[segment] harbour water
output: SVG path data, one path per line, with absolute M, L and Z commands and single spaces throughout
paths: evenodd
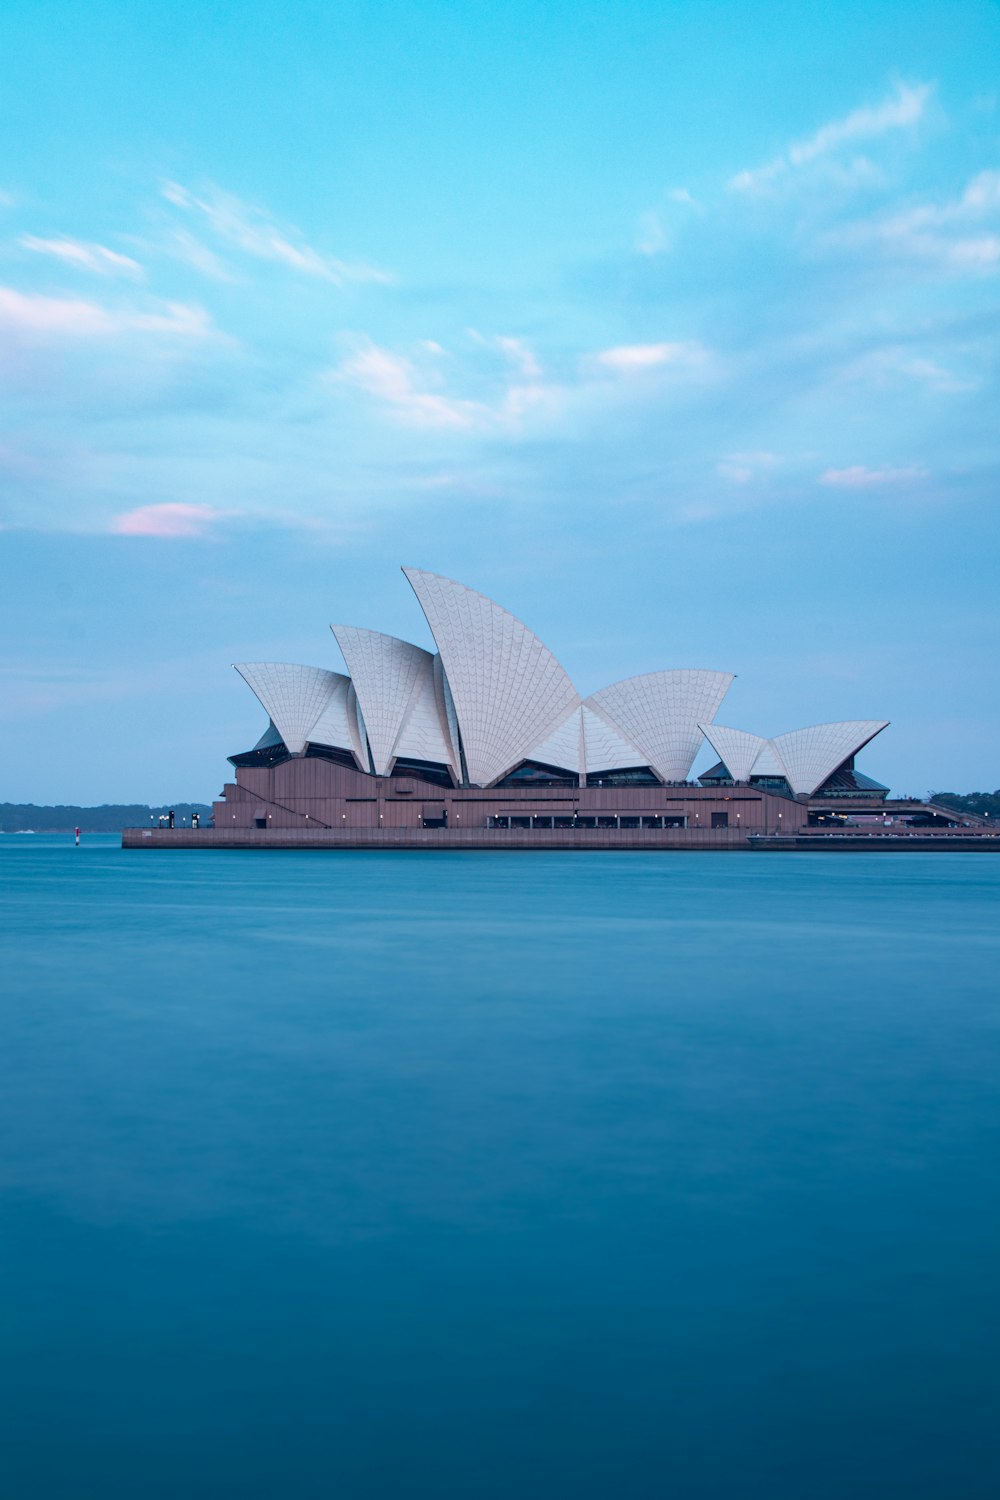
M 1000 1490 L 1000 861 L 967 855 L 506 854 L 502 853 L 122 853 L 113 837 L 0 838 L 4 1338 L 3 1491 L 8 1500 L 245 1500 L 337 1496 L 339 1500 L 663 1500 L 993 1499 Z

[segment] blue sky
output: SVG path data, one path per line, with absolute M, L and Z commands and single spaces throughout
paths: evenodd
M 1000 476 L 1000 9 L 988 3 L 804 6 L 770 3 L 381 4 L 35 4 L 4 7 L 0 109 L 0 697 L 5 765 L 0 800 L 80 801 L 212 798 L 226 774 L 225 754 L 248 747 L 264 726 L 232 660 L 298 660 L 341 667 L 328 622 L 366 624 L 430 644 L 399 564 L 446 572 L 496 597 L 546 639 L 584 692 L 656 666 L 714 666 L 739 674 L 719 721 L 769 735 L 829 718 L 892 719 L 861 765 L 900 792 L 997 785 L 997 489 Z

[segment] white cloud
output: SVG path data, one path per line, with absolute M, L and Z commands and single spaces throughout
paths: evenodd
M 211 524 L 219 520 L 227 513 L 206 505 L 175 502 L 143 506 L 115 516 L 109 530 L 119 535 L 150 537 L 165 539 L 188 538 L 203 536 Z
M 925 480 L 928 476 L 928 471 L 918 466 L 896 468 L 886 467 L 871 469 L 860 464 L 841 469 L 828 468 L 819 478 L 819 483 L 828 487 L 854 489 L 864 489 L 915 483 Z
M 540 365 L 534 352 L 523 339 L 509 336 L 498 336 L 495 340 L 496 345 L 505 355 L 526 380 L 534 381 L 540 378 L 542 373 Z
M 362 341 L 326 378 L 362 391 L 388 407 L 399 421 L 417 427 L 516 433 L 528 423 L 547 426 L 567 415 L 590 423 L 600 410 L 656 395 L 662 388 L 662 381 L 641 379 L 642 375 L 675 370 L 689 372 L 709 362 L 708 350 L 693 342 L 621 346 L 580 358 L 574 380 L 558 381 L 547 378 L 533 349 L 522 339 L 510 336 L 485 336 L 470 328 L 468 337 L 488 351 L 500 350 L 510 367 L 498 382 L 495 370 L 467 369 L 466 374 L 475 396 L 458 396 L 442 388 L 441 351 L 435 341 L 421 340 L 422 360 L 400 355 L 369 340 Z
M 749 195 L 765 194 L 782 178 L 836 152 L 844 145 L 880 137 L 887 132 L 916 125 L 923 117 L 932 90 L 929 84 L 910 85 L 902 82 L 897 84 L 893 94 L 876 106 L 864 106 L 839 119 L 823 124 L 810 138 L 790 145 L 783 153 L 758 167 L 739 172 L 728 183 L 732 190 Z M 848 169 L 851 175 L 863 177 L 875 170 L 864 157 L 855 160 Z
M 435 341 L 421 340 L 421 345 L 435 361 L 435 369 L 421 369 L 414 361 L 366 340 L 332 372 L 331 380 L 358 388 L 390 408 L 398 420 L 409 426 L 457 430 L 516 430 L 528 416 L 550 414 L 562 404 L 563 388 L 544 380 L 536 355 L 523 340 L 509 336 L 486 337 L 469 328 L 470 339 L 491 350 L 499 350 L 513 368 L 498 387 L 494 378 L 491 397 L 475 399 L 447 394 L 437 388 L 442 380 L 437 366 L 444 351 Z M 472 375 L 481 382 L 481 371 Z
M 294 231 L 280 228 L 264 212 L 213 186 L 198 196 L 176 182 L 166 181 L 161 186 L 163 197 L 177 208 L 201 214 L 212 229 L 223 241 L 256 258 L 282 264 L 299 273 L 324 279 L 336 285 L 352 282 L 388 282 L 393 279 L 387 272 L 363 263 L 349 263 L 316 250 Z
M 940 204 L 921 204 L 890 214 L 849 224 L 825 235 L 820 244 L 828 247 L 871 250 L 880 248 L 886 255 L 934 264 L 958 272 L 987 273 L 1000 266 L 1000 232 L 986 221 L 1000 217 L 1000 171 L 982 171 L 970 181 L 959 198 Z
M 708 359 L 708 352 L 698 343 L 690 341 L 612 347 L 599 353 L 595 357 L 599 365 L 618 374 L 625 375 L 671 366 L 702 364 Z
M 211 249 L 185 229 L 173 227 L 168 234 L 165 246 L 167 253 L 211 279 L 220 282 L 234 282 L 237 278 L 227 264 Z
M 639 254 L 650 257 L 664 253 L 669 247 L 669 239 L 660 216 L 657 212 L 650 210 L 641 214 L 638 222 L 635 241 L 635 249 Z
M 17 242 L 24 248 L 36 253 L 55 258 L 64 264 L 100 275 L 122 275 L 135 279 L 142 279 L 143 267 L 132 258 L 98 243 L 81 241 L 65 237 L 47 239 L 24 233 Z
M 718 475 L 733 484 L 746 485 L 754 479 L 772 470 L 776 462 L 775 454 L 767 452 L 731 453 L 716 465 Z
M 363 391 L 391 407 L 401 420 L 413 426 L 458 429 L 474 426 L 485 411 L 479 403 L 452 398 L 424 389 L 412 362 L 369 341 L 340 364 L 333 378 Z
M 842 378 L 867 382 L 879 386 L 897 385 L 902 380 L 916 382 L 933 391 L 953 393 L 974 390 L 977 382 L 962 378 L 936 361 L 918 354 L 904 346 L 889 345 L 883 348 L 872 350 L 847 365 L 842 372 Z
M 0 327 L 27 337 L 46 338 L 108 337 L 134 330 L 190 338 L 203 338 L 213 333 L 209 315 L 200 307 L 174 302 L 158 303 L 153 311 L 110 309 L 100 304 L 82 299 L 52 297 L 22 293 L 13 288 L 0 286 Z

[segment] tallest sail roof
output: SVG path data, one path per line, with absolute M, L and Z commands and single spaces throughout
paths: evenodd
M 443 576 L 413 568 L 404 568 L 436 641 L 459 719 L 468 778 L 473 785 L 489 785 L 514 767 L 581 702 L 573 683 L 552 653 L 521 621 L 484 595 Z

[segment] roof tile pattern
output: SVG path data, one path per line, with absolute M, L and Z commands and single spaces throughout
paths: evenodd
M 400 732 L 422 690 L 434 706 L 433 655 L 417 646 L 393 636 L 357 627 L 335 625 L 331 628 L 345 658 L 359 701 L 376 775 L 388 775 L 396 755 Z M 443 737 L 438 730 L 438 754 L 416 758 L 444 760 Z
M 752 767 L 752 776 L 781 777 L 787 777 L 786 770 L 775 749 L 772 741 L 765 740 Z
M 330 673 L 335 680 L 331 687 L 330 695 L 320 715 L 310 730 L 308 738 L 314 743 L 353 751 L 357 759 L 359 746 L 351 706 L 351 684 L 349 679 L 341 674 Z M 363 756 L 359 761 L 359 766 L 367 768 L 367 759 Z
M 525 758 L 546 765 L 567 770 L 578 775 L 584 768 L 582 761 L 582 707 L 573 710 L 562 723 L 544 740 L 532 748 Z
M 349 684 L 348 677 L 319 668 L 290 663 L 244 663 L 234 665 L 257 697 L 273 722 L 290 753 L 299 754 L 311 738 L 316 742 L 350 747 L 351 741 L 343 736 L 347 733 L 346 714 L 338 715 L 338 700 L 346 701 Z M 324 726 L 323 733 L 341 732 L 341 739 L 321 738 L 313 731 L 319 720 Z
M 490 785 L 525 758 L 532 747 L 545 739 L 580 702 L 576 689 L 555 657 L 522 622 L 482 594 L 443 576 L 412 568 L 403 569 L 428 620 L 440 653 L 458 719 L 469 780 L 473 785 Z
M 784 766 L 790 787 L 796 795 L 811 795 L 839 767 L 887 726 L 888 721 L 846 721 L 812 726 L 775 737 L 772 743 Z
M 646 764 L 645 755 L 618 728 L 611 724 L 588 700 L 581 708 L 585 742 L 586 769 L 589 775 L 604 771 L 632 768 Z
M 737 782 L 747 782 L 757 759 L 767 742 L 764 738 L 739 730 L 711 724 L 701 724 L 699 728 L 719 756 L 733 780 Z
M 642 752 L 642 763 L 648 763 L 665 781 L 684 781 L 701 745 L 703 734 L 700 725 L 711 722 L 733 680 L 733 674 L 700 669 L 675 669 L 641 675 L 618 682 L 592 695 L 586 701 L 614 723 Z

